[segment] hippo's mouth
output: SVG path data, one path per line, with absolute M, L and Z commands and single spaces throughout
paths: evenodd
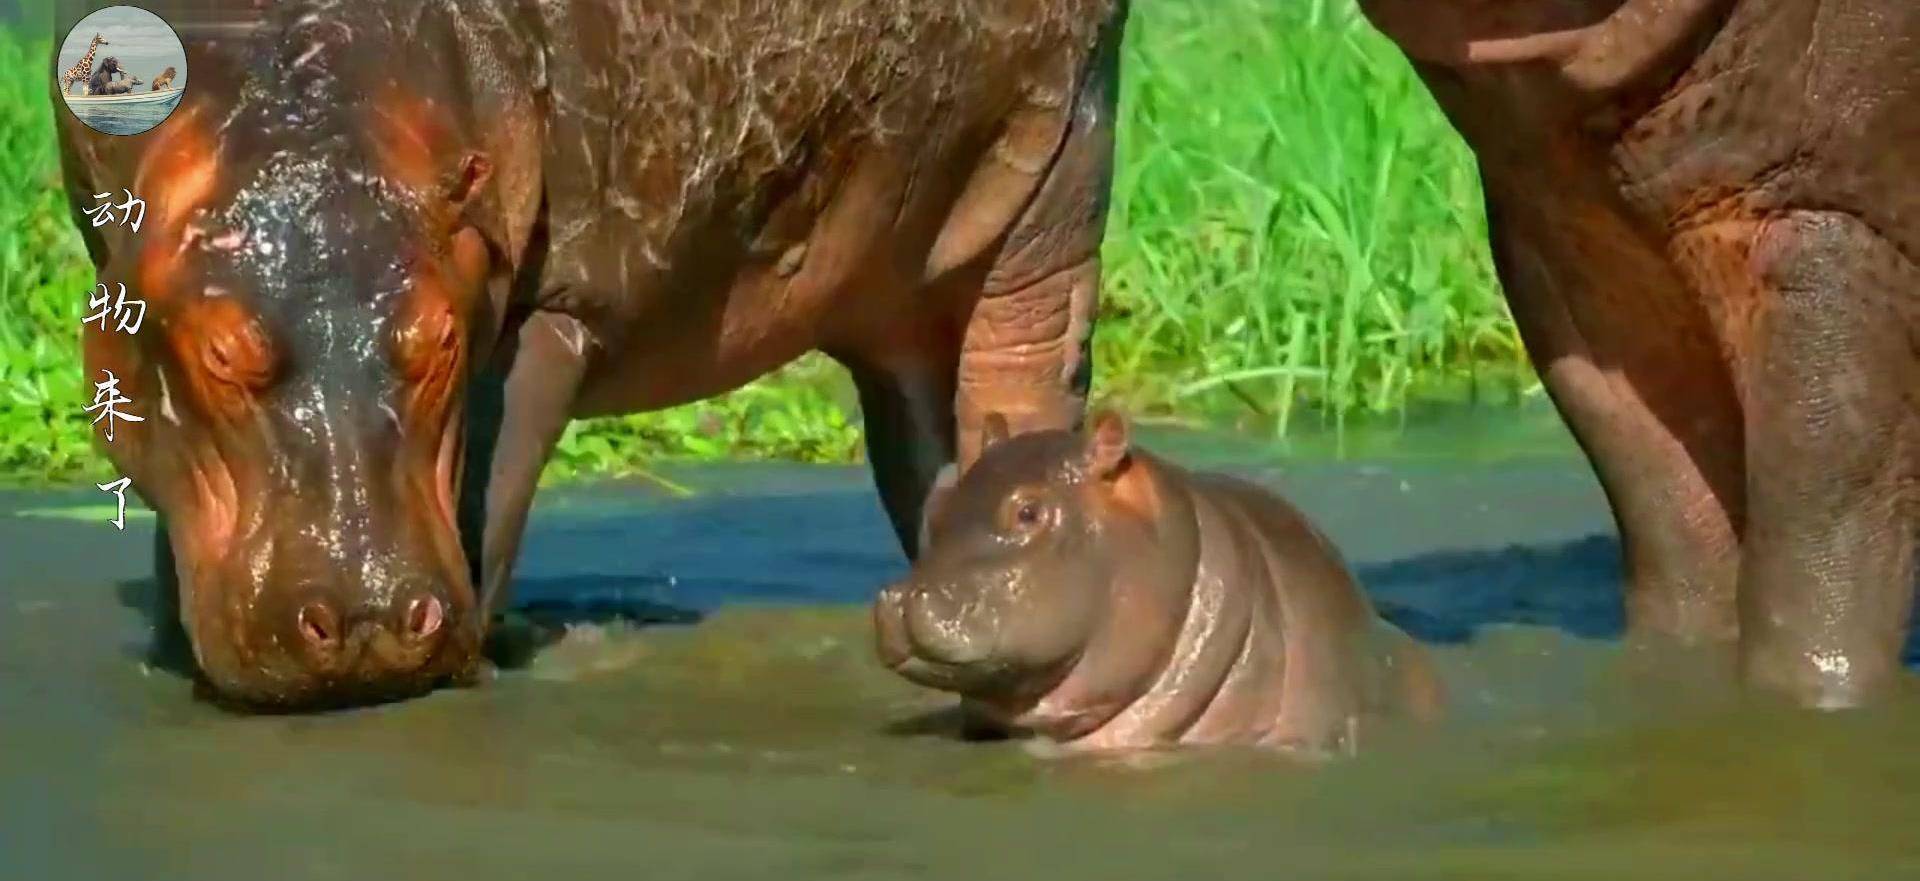
M 961 664 L 930 659 L 916 655 L 908 655 L 889 666 L 893 672 L 917 684 L 942 690 L 969 695 L 993 694 L 1002 691 L 1012 672 L 1006 664 L 990 661 Z
M 231 711 L 257 715 L 302 714 L 368 707 L 404 701 L 423 696 L 445 686 L 463 684 L 466 680 L 453 671 L 433 674 L 423 674 L 373 685 L 358 683 L 315 682 L 285 691 L 248 690 L 245 686 L 222 685 L 203 675 L 195 680 L 196 695 L 211 704 Z
M 410 675 L 376 677 L 360 671 L 351 671 L 341 675 L 316 677 L 274 688 L 248 684 L 224 683 L 202 673 L 195 682 L 197 696 L 217 706 L 236 712 L 267 715 L 309 713 L 368 707 L 414 699 L 447 687 L 466 687 L 477 683 L 483 666 L 478 661 L 460 662 L 445 652 L 438 653 L 418 670 Z

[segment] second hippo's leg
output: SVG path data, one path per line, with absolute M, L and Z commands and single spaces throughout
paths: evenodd
M 1066 135 L 1039 188 L 997 252 L 968 316 L 961 350 L 955 411 L 959 430 L 957 462 L 964 471 L 978 456 L 984 420 L 989 413 L 1001 413 L 1013 433 L 1080 427 L 1091 377 L 1090 342 L 1100 283 L 1099 248 L 1104 232 L 1112 173 L 1119 33 L 1117 27 L 1103 38 L 1074 97 Z
M 1715 340 L 1713 322 L 1665 255 L 1643 244 L 1627 225 L 1597 197 L 1583 198 L 1570 186 L 1567 195 L 1581 210 L 1539 209 L 1524 195 L 1504 197 L 1490 185 L 1488 214 L 1495 265 L 1523 341 L 1555 406 L 1585 453 L 1609 501 L 1621 537 L 1628 635 L 1731 648 L 1738 632 L 1734 592 L 1740 564 L 1739 524 L 1744 500 L 1741 413 L 1730 371 Z M 1577 229 L 1560 216 L 1582 217 Z M 1606 267 L 1593 272 L 1567 267 Z
M 576 319 L 556 313 L 538 312 L 522 324 L 510 348 L 501 353 L 499 373 L 475 384 L 476 397 L 470 404 L 469 450 L 460 501 L 460 525 L 480 601 L 477 607 L 483 626 L 504 602 L 541 470 L 571 418 L 577 390 L 587 369 L 589 335 Z
M 1749 522 L 1740 576 L 1741 658 L 1747 681 L 1787 694 L 1801 704 L 1832 708 L 1863 704 L 1888 692 L 1896 680 L 1913 601 L 1914 509 L 1920 467 L 1920 357 L 1916 357 L 1916 291 L 1920 291 L 1920 268 L 1855 214 L 1808 210 L 1764 221 L 1747 258 L 1761 294 L 1749 380 L 1752 400 L 1747 411 Z

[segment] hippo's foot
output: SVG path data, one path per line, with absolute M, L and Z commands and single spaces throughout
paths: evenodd
M 493 662 L 483 657 L 477 659 L 462 670 L 449 677 L 448 686 L 454 688 L 472 688 L 482 686 L 498 678 L 499 669 Z
M 557 642 L 564 634 L 564 629 L 544 625 L 528 616 L 514 611 L 506 611 L 495 616 L 483 642 L 482 654 L 489 666 L 512 670 L 526 667 L 540 650 Z
M 1260 745 L 1277 750 L 1292 758 L 1313 763 L 1321 763 L 1357 756 L 1359 748 L 1361 721 L 1357 715 L 1348 715 L 1344 719 L 1327 725 L 1324 730 L 1312 732 L 1278 731 L 1261 741 Z

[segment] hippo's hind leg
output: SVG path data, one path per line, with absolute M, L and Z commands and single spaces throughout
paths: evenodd
M 1113 159 L 1118 47 L 1122 21 L 1111 22 L 1086 68 L 1068 108 L 1065 135 L 1034 195 L 998 249 L 967 315 L 960 358 L 956 410 L 960 467 L 965 470 L 977 456 L 987 414 L 1000 413 L 1013 433 L 1078 427 L 1083 418 L 1092 371 L 1090 345 L 1101 277 L 1099 255 L 1109 201 Z
M 1784 691 L 1801 703 L 1831 707 L 1857 704 L 1886 691 L 1897 673 L 1913 600 L 1914 503 L 1920 460 L 1920 357 L 1916 357 L 1920 267 L 1858 218 L 1839 212 L 1806 210 L 1760 224 L 1748 257 L 1760 295 L 1748 376 L 1747 436 L 1749 519 L 1740 582 L 1742 670 L 1750 682 Z
M 1739 564 L 1738 524 L 1743 498 L 1740 408 L 1712 321 L 1666 255 L 1650 246 L 1599 198 L 1575 191 L 1565 197 L 1598 204 L 1537 206 L 1535 197 L 1489 195 L 1488 212 L 1494 261 L 1522 339 L 1553 402 L 1590 461 L 1610 503 L 1622 542 L 1628 635 L 1731 648 L 1738 631 L 1734 593 Z M 1587 218 L 1579 229 L 1568 229 L 1564 214 Z

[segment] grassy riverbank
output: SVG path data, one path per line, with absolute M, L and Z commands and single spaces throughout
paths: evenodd
M 1533 382 L 1484 255 L 1484 222 L 1470 157 L 1391 46 L 1359 20 L 1349 0 L 1137 0 L 1127 50 L 1114 207 L 1106 245 L 1107 291 L 1096 338 L 1096 395 L 1148 415 L 1231 423 L 1242 430 L 1283 434 L 1303 412 L 1344 417 L 1395 412 L 1411 402 L 1471 395 L 1504 399 Z M 76 331 L 91 274 L 61 198 L 45 88 L 46 42 L 0 30 L 0 479 L 55 480 L 107 473 L 86 437 Z M 811 358 L 721 399 L 660 413 L 579 423 L 568 434 L 554 463 L 554 475 L 630 472 L 662 457 L 771 457 L 835 461 L 859 456 L 858 413 L 838 368 Z

